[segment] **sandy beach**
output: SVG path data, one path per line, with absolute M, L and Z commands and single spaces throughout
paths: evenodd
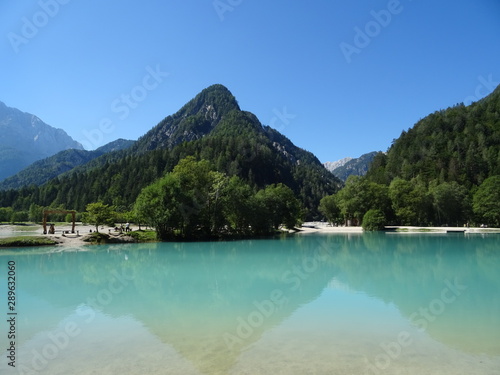
M 454 232 L 461 233 L 500 233 L 500 228 L 460 227 L 432 227 L 410 226 L 386 226 L 386 231 L 390 232 L 405 233 L 449 233 Z M 305 222 L 300 229 L 300 232 L 305 233 L 313 233 L 317 232 L 326 233 L 362 233 L 363 229 L 359 226 L 355 227 L 338 226 L 332 226 L 326 222 Z

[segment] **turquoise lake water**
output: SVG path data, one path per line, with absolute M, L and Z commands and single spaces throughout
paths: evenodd
M 298 235 L 284 239 L 202 243 L 163 243 L 90 246 L 61 252 L 61 247 L 7 250 L 0 251 L 0 353 L 0 374 L 86 374 L 301 374 L 500 374 L 500 235 L 366 233 L 362 234 Z M 7 310 L 7 264 L 10 260 L 16 263 L 16 368 L 8 367 Z

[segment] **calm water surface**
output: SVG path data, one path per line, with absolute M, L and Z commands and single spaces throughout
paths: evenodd
M 61 252 L 61 248 L 20 249 L 0 252 L 0 311 L 2 324 L 0 328 L 0 374 L 124 374 L 456 374 L 500 374 L 500 235 L 381 234 L 301 235 L 286 239 L 204 243 L 173 243 L 118 245 L 85 247 L 85 251 Z M 7 325 L 6 268 L 10 260 L 15 261 L 17 270 L 16 369 L 7 366 Z

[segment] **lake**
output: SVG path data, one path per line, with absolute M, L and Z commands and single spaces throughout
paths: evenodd
M 278 239 L 199 243 L 161 243 L 89 246 L 85 251 L 61 252 L 61 248 L 1 250 L 0 257 L 1 350 L 0 367 L 2 374 L 122 374 L 343 374 L 500 374 L 500 235 L 366 233 L 362 234 L 306 234 Z M 7 265 L 10 260 L 16 266 L 15 369 L 8 366 L 7 311 Z

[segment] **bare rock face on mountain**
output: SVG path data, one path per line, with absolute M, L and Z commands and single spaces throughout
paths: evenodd
M 329 170 L 331 172 L 335 171 L 334 170 L 343 166 L 350 161 L 354 159 L 351 157 L 347 157 L 337 161 L 331 162 L 325 162 L 324 164 L 325 168 Z
M 350 175 L 363 176 L 366 174 L 377 152 L 372 152 L 361 155 L 359 158 L 354 158 L 348 157 L 335 162 L 327 162 L 323 165 L 338 178 L 342 180 L 342 181 L 346 181 Z
M 15 108 L 8 107 L 4 103 L 0 102 L 0 181 L 12 175 L 29 165 L 35 161 L 51 156 L 63 150 L 70 149 L 83 149 L 82 145 L 71 138 L 64 130 L 55 128 L 48 125 L 35 115 L 23 112 Z

